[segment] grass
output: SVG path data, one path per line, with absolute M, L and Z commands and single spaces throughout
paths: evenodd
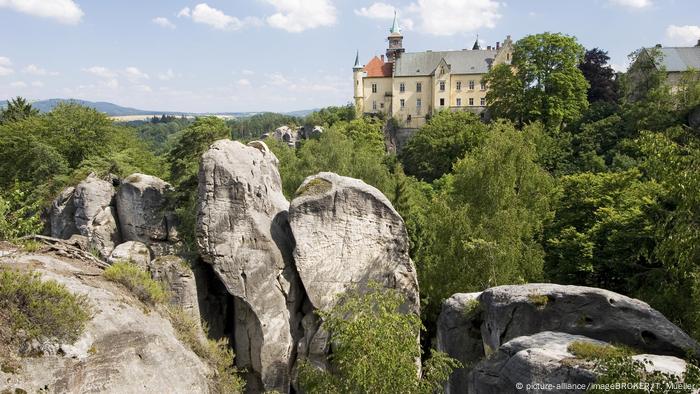
M 589 361 L 602 360 L 609 360 L 615 358 L 632 356 L 636 353 L 629 347 L 618 345 L 600 344 L 583 341 L 574 341 L 568 346 L 567 350 L 578 358 Z
M 206 339 L 199 324 L 192 316 L 180 308 L 168 308 L 168 312 L 170 319 L 179 339 L 187 346 L 198 356 L 210 365 L 215 371 L 214 381 L 215 383 L 214 393 L 243 393 L 245 386 L 245 382 L 238 374 L 238 372 L 234 365 L 234 354 L 226 339 L 215 340 L 211 339 Z
M 149 273 L 130 262 L 120 261 L 107 268 L 104 272 L 104 277 L 109 280 L 123 285 L 133 293 L 138 299 L 147 304 L 153 305 L 167 301 L 167 293 L 159 282 L 152 279 Z
M 476 315 L 481 311 L 481 306 L 479 300 L 475 298 L 468 301 L 464 309 L 464 313 L 467 318 L 470 319 L 474 317 Z
M 42 281 L 37 273 L 23 273 L 4 269 L 0 269 L 0 344 L 12 351 L 16 351 L 21 344 L 33 339 L 72 343 L 82 334 L 88 321 L 92 318 L 92 312 L 86 296 L 73 294 L 64 285 L 52 280 Z
M 541 309 L 545 307 L 548 303 L 549 299 L 547 295 L 535 294 L 530 294 L 527 296 L 529 301 L 536 306 Z
M 26 240 L 21 243 L 21 247 L 25 252 L 32 253 L 39 251 L 44 245 L 44 244 L 38 241 L 34 240 Z
M 299 187 L 296 192 L 296 196 L 299 196 L 307 194 L 319 194 L 324 193 L 331 190 L 332 186 L 331 182 L 321 178 L 315 178 Z

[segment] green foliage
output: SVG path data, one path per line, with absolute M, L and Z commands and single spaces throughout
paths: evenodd
M 624 346 L 615 346 L 607 344 L 601 344 L 584 341 L 574 341 L 568 346 L 567 350 L 578 358 L 590 361 L 601 360 L 608 360 L 619 357 L 631 356 L 631 355 L 635 354 L 633 350 Z
M 19 96 L 8 101 L 6 108 L 0 108 L 0 124 L 16 122 L 20 120 L 38 115 L 39 111 L 31 106 L 26 99 Z
M 355 109 L 353 104 L 349 104 L 347 105 L 338 107 L 334 106 L 323 108 L 308 115 L 304 120 L 304 125 L 311 126 L 319 125 L 327 128 L 341 122 L 349 122 L 355 118 Z
M 215 372 L 214 379 L 215 385 L 213 392 L 216 394 L 226 394 L 243 393 L 245 388 L 245 382 L 240 376 L 238 371 L 234 365 L 234 354 L 229 344 L 227 339 L 223 338 L 218 340 L 206 339 L 206 326 L 203 330 L 191 314 L 179 308 L 168 308 L 167 313 L 179 340 L 187 346 L 198 356 L 210 365 Z
M 433 117 L 407 142 L 400 155 L 400 159 L 407 173 L 423 180 L 430 182 L 451 171 L 455 162 L 464 156 L 472 148 L 480 144 L 488 130 L 487 126 L 481 122 L 478 116 L 468 112 L 458 112 L 440 111 Z
M 677 393 L 690 394 L 695 392 L 693 386 L 697 387 L 700 382 L 700 370 L 690 363 L 681 377 L 674 374 L 657 371 L 648 372 L 647 367 L 653 367 L 653 363 L 646 359 L 639 361 L 627 356 L 620 355 L 603 359 L 597 359 L 595 369 L 599 374 L 596 384 L 589 392 L 596 394 L 610 393 L 621 394 L 666 394 Z
M 579 67 L 582 73 L 588 82 L 589 86 L 587 95 L 588 101 L 592 104 L 599 101 L 608 102 L 616 102 L 618 99 L 618 92 L 619 88 L 618 83 L 615 77 L 615 72 L 608 63 L 610 59 L 607 52 L 598 48 L 593 48 L 585 52 L 584 58 Z
M 81 335 L 87 323 L 91 318 L 91 310 L 86 297 L 74 295 L 63 285 L 52 280 L 42 281 L 37 273 L 24 273 L 0 268 L 0 344 L 9 346 L 15 350 L 22 344 L 34 339 L 73 343 Z
M 170 180 L 175 190 L 173 202 L 180 224 L 178 229 L 186 245 L 191 249 L 195 249 L 194 245 L 196 220 L 196 203 L 199 165 L 202 154 L 206 151 L 213 142 L 222 139 L 230 138 L 230 129 L 224 120 L 214 117 L 202 117 L 197 119 L 190 125 L 175 136 L 173 145 L 167 155 L 167 161 L 170 168 Z
M 230 122 L 232 129 L 232 139 L 255 139 L 260 138 L 262 134 L 270 132 L 281 126 L 286 125 L 294 127 L 300 123 L 299 119 L 295 117 L 276 113 L 264 113 L 236 119 Z
M 400 309 L 405 300 L 403 296 L 395 290 L 383 289 L 372 283 L 366 292 L 352 291 L 345 293 L 330 311 L 320 313 L 323 320 L 322 327 L 330 333 L 334 353 L 329 357 L 333 372 L 319 370 L 307 362 L 302 364 L 299 373 L 301 387 L 308 392 L 341 393 L 431 393 L 440 388 L 451 372 L 459 363 L 434 350 L 421 379 L 418 375 L 416 361 L 422 354 L 416 340 L 422 326 L 417 315 L 400 313 Z
M 27 235 L 40 233 L 43 227 L 43 223 L 39 217 L 40 205 L 40 201 L 32 201 L 31 197 L 22 189 L 18 183 L 15 183 L 11 189 L 3 193 L 0 193 L 0 240 L 7 240 L 14 241 L 23 236 Z
M 432 200 L 422 228 L 423 244 L 415 256 L 422 293 L 428 304 L 424 311 L 430 321 L 437 316 L 442 300 L 458 292 L 474 292 L 496 285 L 531 281 L 541 279 L 544 256 L 540 241 L 544 223 L 552 217 L 552 201 L 556 190 L 553 178 L 537 164 L 537 154 L 531 135 L 519 132 L 509 124 L 500 122 L 492 125 L 485 142 L 468 154 L 454 166 L 454 172 L 444 179 L 441 189 Z
M 166 292 L 160 283 L 152 279 L 149 273 L 134 264 L 130 262 L 121 261 L 115 263 L 106 269 L 103 274 L 106 279 L 120 284 L 124 286 L 142 302 L 153 305 L 164 302 L 168 299 Z
M 575 38 L 561 34 L 543 33 L 524 37 L 514 44 L 512 67 L 502 64 L 494 67 L 484 78 L 490 88 L 486 97 L 491 111 L 495 116 L 510 119 L 521 125 L 535 121 L 541 121 L 549 131 L 558 130 L 562 125 L 576 120 L 588 105 L 587 96 L 588 83 L 578 67 L 584 57 L 584 49 Z
M 165 117 L 165 119 L 156 117 L 157 121 L 152 120 L 148 122 L 141 121 L 127 123 L 136 130 L 137 136 L 146 143 L 151 151 L 158 155 L 160 155 L 168 152 L 172 145 L 174 136 L 193 122 L 186 118 Z

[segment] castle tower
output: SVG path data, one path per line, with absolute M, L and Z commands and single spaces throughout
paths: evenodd
M 396 12 L 395 10 L 393 23 L 388 38 L 389 46 L 386 52 L 387 60 L 390 62 L 394 62 L 405 50 L 402 43 L 403 39 L 403 36 L 400 29 Z
M 354 99 L 356 114 L 357 117 L 361 117 L 364 112 L 363 76 L 364 72 L 364 67 L 360 64 L 359 57 L 359 51 L 357 51 L 356 56 L 355 62 L 353 68 Z

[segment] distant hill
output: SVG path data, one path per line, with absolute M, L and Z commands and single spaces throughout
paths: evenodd
M 78 99 L 49 99 L 32 102 L 32 106 L 42 112 L 48 112 L 52 110 L 61 102 L 71 102 L 95 109 L 109 116 L 123 116 L 146 115 L 195 115 L 228 115 L 236 117 L 245 117 L 257 114 L 262 112 L 232 112 L 210 113 L 182 112 L 145 110 L 121 106 L 110 102 L 95 102 Z M 316 110 L 302 110 L 284 113 L 286 115 L 303 117 L 315 111 Z M 0 102 L 0 107 L 5 107 L 7 102 L 5 99 Z

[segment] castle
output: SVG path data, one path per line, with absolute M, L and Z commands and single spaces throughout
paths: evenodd
M 403 46 L 403 36 L 395 13 L 393 22 L 388 39 L 389 45 L 385 56 L 376 56 L 363 66 L 359 63 L 359 52 L 357 53 L 353 69 L 354 87 L 354 104 L 358 115 L 383 113 L 396 119 L 400 127 L 406 129 L 415 129 L 423 125 L 432 113 L 442 110 L 482 112 L 485 108 L 487 86 L 481 79 L 495 64 L 510 63 L 512 54 L 512 41 L 509 35 L 504 42 L 482 49 L 477 40 L 471 50 L 410 52 L 406 52 Z

